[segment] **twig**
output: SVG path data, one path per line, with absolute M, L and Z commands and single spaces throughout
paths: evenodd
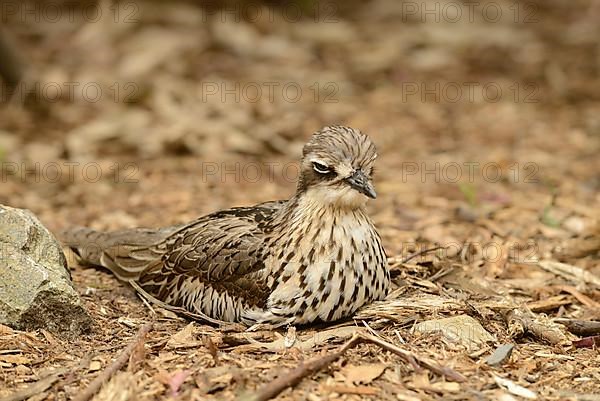
M 117 359 L 103 370 L 90 384 L 86 389 L 73 398 L 73 401 L 86 401 L 92 397 L 101 387 L 108 380 L 127 363 L 132 353 L 144 340 L 147 333 L 152 329 L 154 323 L 150 322 L 141 327 L 133 340 L 122 352 Z
M 467 380 L 464 376 L 450 368 L 441 366 L 430 360 L 403 349 L 373 335 L 362 332 L 354 334 L 352 338 L 336 351 L 328 355 L 301 364 L 294 369 L 286 373 L 281 374 L 277 379 L 263 386 L 253 395 L 249 397 L 242 397 L 239 401 L 267 401 L 281 393 L 286 388 L 295 386 L 304 378 L 322 369 L 335 361 L 343 355 L 346 351 L 363 342 L 367 342 L 372 343 L 399 356 L 412 365 L 417 370 L 421 366 L 449 379 L 458 382 L 463 382 Z
M 600 277 L 599 277 L 588 271 L 579 267 L 563 263 L 551 261 L 541 261 L 537 264 L 543 269 L 577 284 L 584 283 L 593 285 L 600 288 Z
M 527 332 L 539 339 L 546 341 L 554 345 L 563 345 L 569 342 L 568 338 L 557 324 L 538 315 L 537 316 L 526 310 L 514 309 L 507 314 L 505 318 L 509 327 L 509 333 L 513 337 L 518 337 Z
M 566 285 L 559 285 L 553 287 L 568 293 L 574 297 L 580 302 L 584 305 L 590 308 L 598 310 L 600 309 L 600 304 L 587 296 L 578 291 L 575 287 Z
M 402 260 L 401 263 L 406 263 L 416 257 L 425 255 L 425 254 L 436 251 L 440 249 L 445 249 L 445 247 L 441 246 L 436 246 L 438 247 L 429 248 L 422 250 L 407 257 Z
M 465 382 L 466 378 L 462 375 L 454 370 L 448 367 L 441 366 L 427 358 L 422 357 L 399 347 L 380 338 L 372 335 L 363 333 L 360 338 L 365 341 L 370 342 L 379 346 L 384 349 L 394 353 L 402 358 L 406 361 L 414 365 L 415 361 L 419 365 L 439 375 L 441 375 L 455 382 Z
M 390 263 L 395 263 L 399 262 L 401 264 L 407 263 L 409 261 L 415 258 L 416 257 L 424 255 L 428 253 L 433 252 L 440 249 L 444 249 L 444 247 L 442 246 L 438 246 L 436 247 L 424 249 L 420 251 L 406 257 L 402 259 L 398 260 L 395 258 L 389 258 L 392 259 Z
M 282 374 L 275 380 L 263 386 L 253 395 L 247 398 L 242 398 L 239 400 L 256 401 L 266 401 L 276 396 L 288 387 L 292 387 L 299 383 L 303 378 L 320 370 L 333 362 L 339 358 L 349 349 L 361 342 L 361 336 L 357 333 L 348 341 L 335 352 L 319 358 L 311 360 L 305 363 L 301 363 L 298 367 L 286 373 Z
M 553 321 L 567 327 L 570 332 L 576 335 L 583 336 L 592 336 L 600 334 L 600 321 L 591 321 L 579 320 L 562 318 L 558 318 Z
M 43 379 L 39 380 L 26 388 L 21 390 L 6 397 L 0 398 L 0 401 L 21 401 L 27 399 L 36 395 L 43 392 L 49 388 L 56 382 L 59 380 L 61 375 L 67 372 L 67 369 L 60 369 L 60 370 L 50 375 Z

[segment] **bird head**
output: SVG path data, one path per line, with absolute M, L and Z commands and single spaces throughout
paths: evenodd
M 312 137 L 303 149 L 303 156 L 300 168 L 300 177 L 298 185 L 298 193 L 313 198 L 319 202 L 349 208 L 356 208 L 365 204 L 368 198 L 377 198 L 372 182 L 373 165 L 377 156 L 375 146 L 367 135 L 356 129 L 343 126 L 328 126 L 314 133 Z

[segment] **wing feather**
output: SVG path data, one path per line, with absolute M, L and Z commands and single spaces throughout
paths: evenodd
M 265 235 L 260 222 L 270 218 L 272 214 L 282 206 L 283 202 L 271 202 L 249 208 L 236 208 L 218 212 L 200 219 L 182 228 L 168 237 L 160 244 L 162 253 L 161 263 L 150 266 L 141 273 L 136 281 L 141 287 L 154 296 L 168 294 L 174 303 L 186 306 L 184 302 L 190 291 L 196 291 L 200 293 L 197 298 L 203 300 L 204 310 L 197 310 L 209 314 L 218 306 L 213 291 L 220 294 L 224 292 L 248 306 L 264 306 L 269 293 L 265 272 L 264 260 L 267 250 L 265 246 Z

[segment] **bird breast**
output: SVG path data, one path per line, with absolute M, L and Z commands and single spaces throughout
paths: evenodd
M 268 268 L 272 271 L 270 284 L 273 290 L 268 301 L 269 310 L 276 316 L 294 316 L 294 323 L 305 323 L 320 319 L 326 321 L 335 320 L 352 313 L 359 307 L 374 300 L 383 298 L 386 294 L 389 281 L 385 255 L 375 228 L 366 214 L 362 209 L 346 210 L 331 208 L 306 208 L 298 210 L 305 213 L 302 219 L 292 216 L 285 235 L 277 239 L 272 246 L 272 251 L 267 261 Z

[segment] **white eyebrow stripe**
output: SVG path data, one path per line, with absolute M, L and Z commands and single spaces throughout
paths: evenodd
M 321 164 L 325 166 L 329 167 L 329 164 L 323 161 L 322 159 L 313 158 L 309 160 L 312 163 L 316 163 Z

